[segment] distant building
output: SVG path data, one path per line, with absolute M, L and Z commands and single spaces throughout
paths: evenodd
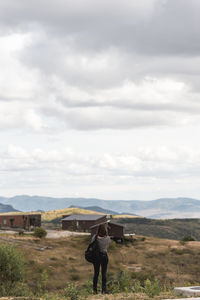
M 106 215 L 95 215 L 91 214 L 85 215 L 72 214 L 72 215 L 65 217 L 62 220 L 62 229 L 65 230 L 69 230 L 89 232 L 91 226 L 100 224 L 101 223 L 106 222 Z
M 4 214 L 0 215 L 0 228 L 5 229 L 11 228 L 14 229 L 22 229 L 29 230 L 32 228 L 41 226 L 41 214 L 12 214 L 14 215 L 8 214 Z
M 111 222 L 102 222 L 102 224 L 106 224 L 107 226 L 108 231 L 108 235 L 114 239 L 123 239 L 124 235 L 124 227 L 123 225 Z M 91 234 L 92 236 L 96 234 L 98 229 L 98 226 L 101 224 L 96 224 L 98 225 L 94 225 L 90 227 Z

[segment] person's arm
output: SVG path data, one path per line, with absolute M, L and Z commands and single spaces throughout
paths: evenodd
M 96 235 L 93 235 L 91 241 L 92 243 L 95 239 Z

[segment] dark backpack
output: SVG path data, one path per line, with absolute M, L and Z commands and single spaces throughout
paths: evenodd
M 93 263 L 98 260 L 99 256 L 99 247 L 97 237 L 97 236 L 96 234 L 95 240 L 89 244 L 89 245 L 86 251 L 85 252 L 85 258 L 88 262 Z

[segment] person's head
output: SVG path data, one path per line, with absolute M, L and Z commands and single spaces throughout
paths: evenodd
M 106 224 L 100 224 L 98 228 L 97 235 L 101 237 L 103 237 L 108 235 L 107 226 Z

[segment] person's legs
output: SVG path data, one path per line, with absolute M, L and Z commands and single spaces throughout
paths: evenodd
M 101 259 L 101 263 L 102 279 L 102 293 L 106 293 L 107 291 L 106 287 L 106 283 L 107 279 L 106 281 L 107 268 L 108 262 L 108 258 L 107 254 L 105 255 L 103 255 Z
M 94 265 L 94 270 L 93 285 L 93 290 L 96 294 L 97 292 L 97 286 L 99 273 L 100 265 L 100 261 L 96 261 L 93 265 Z

